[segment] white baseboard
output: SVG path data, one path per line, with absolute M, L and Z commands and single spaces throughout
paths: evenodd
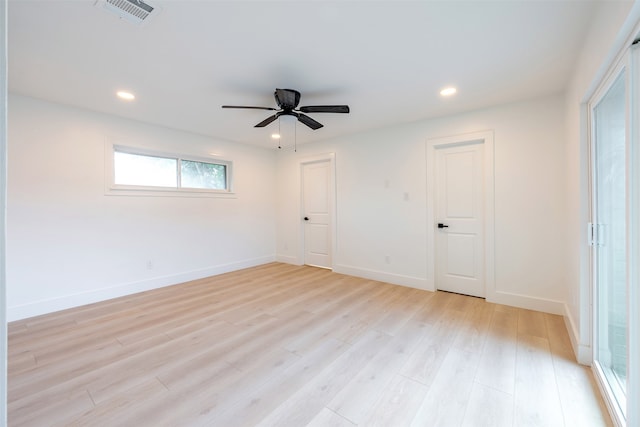
M 494 303 L 543 312 L 552 314 L 563 315 L 565 314 L 564 302 L 518 294 L 499 291 L 497 291 L 488 296 L 486 301 Z
M 288 264 L 297 265 L 303 265 L 298 259 L 298 258 L 294 256 L 282 255 L 277 255 L 276 257 L 276 261 Z
M 581 344 L 580 334 L 567 304 L 565 304 L 564 319 L 574 353 L 578 362 L 583 365 L 591 366 L 592 362 L 592 350 L 590 345 Z
M 157 277 L 135 282 L 126 283 L 76 294 L 66 295 L 61 297 L 38 301 L 22 305 L 7 308 L 7 321 L 9 322 L 80 306 L 146 291 L 212 276 L 264 264 L 275 261 L 276 257 L 271 255 L 195 270 L 189 271 L 167 276 Z
M 398 285 L 431 291 L 435 290 L 429 286 L 427 279 L 409 276 L 401 275 L 385 272 L 349 266 L 343 265 L 333 265 L 333 271 L 337 273 L 349 275 L 374 280 Z

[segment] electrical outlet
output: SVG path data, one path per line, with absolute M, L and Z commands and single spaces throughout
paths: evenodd
M 150 270 L 154 269 L 154 261 L 152 260 L 148 260 L 146 264 L 148 270 Z
M 386 255 L 385 257 L 385 261 L 388 265 L 389 263 L 390 265 L 391 259 L 389 255 Z

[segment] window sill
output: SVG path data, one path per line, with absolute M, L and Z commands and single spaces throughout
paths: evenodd
M 158 188 L 147 187 L 141 188 L 137 188 L 114 186 L 106 189 L 105 194 L 107 196 L 127 196 L 150 197 L 178 197 L 201 198 L 222 198 L 233 199 L 237 198 L 237 194 L 233 192 L 198 189 L 180 189 Z

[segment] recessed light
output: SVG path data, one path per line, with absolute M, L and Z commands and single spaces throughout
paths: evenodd
M 282 135 L 275 133 L 271 135 L 271 138 L 274 139 L 279 139 L 282 137 L 280 136 Z
M 118 91 L 117 94 L 118 97 L 124 100 L 130 101 L 135 99 L 135 95 L 129 92 L 125 91 Z
M 457 89 L 454 87 L 446 87 L 440 91 L 440 95 L 445 96 L 450 96 L 455 94 L 456 92 L 457 94 Z

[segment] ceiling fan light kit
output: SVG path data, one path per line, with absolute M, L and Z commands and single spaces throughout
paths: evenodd
M 349 113 L 349 105 L 331 105 L 309 106 L 303 106 L 297 109 L 301 96 L 299 91 L 291 89 L 275 89 L 274 96 L 278 108 L 268 107 L 246 106 L 224 105 L 221 108 L 257 109 L 277 112 L 254 126 L 257 127 L 265 127 L 283 115 L 295 117 L 299 121 L 311 129 L 316 130 L 324 126 L 314 119 L 303 113 Z

